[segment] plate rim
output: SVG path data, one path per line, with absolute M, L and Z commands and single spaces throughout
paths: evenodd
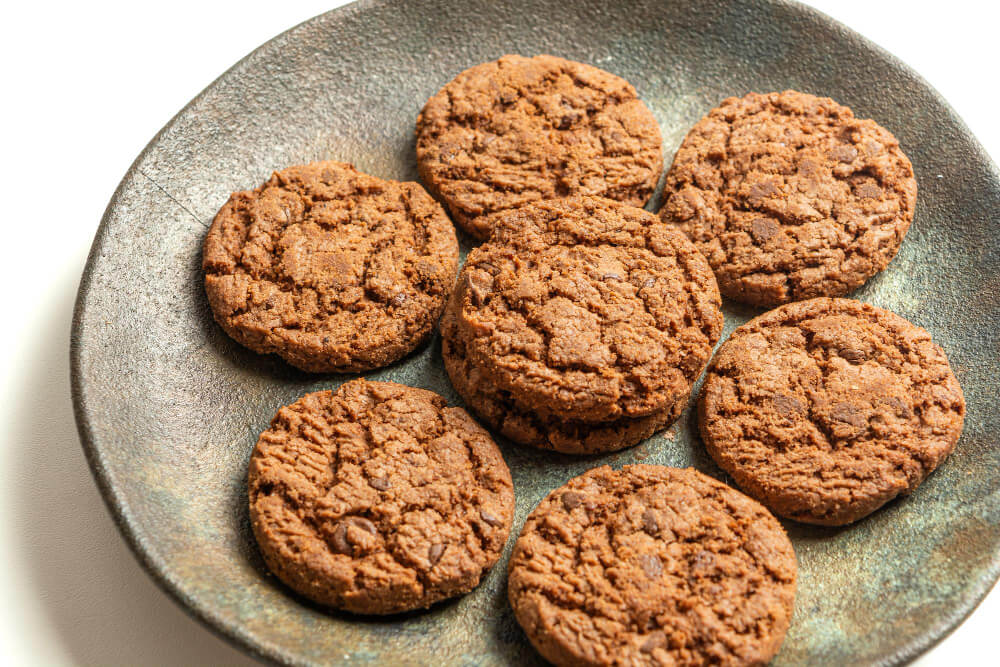
M 116 188 L 98 225 L 80 281 L 74 305 L 70 337 L 70 385 L 74 416 L 78 433 L 88 466 L 111 518 L 140 566 L 159 588 L 190 617 L 231 646 L 260 661 L 272 661 L 279 664 L 298 664 L 280 646 L 249 634 L 237 623 L 228 622 L 207 605 L 198 604 L 171 573 L 169 567 L 135 524 L 128 504 L 118 494 L 101 452 L 99 437 L 90 421 L 82 365 L 81 332 L 95 267 L 106 239 L 109 222 L 125 192 L 137 178 L 145 178 L 158 185 L 138 168 L 164 135 L 196 104 L 219 83 L 237 72 L 265 48 L 274 46 L 302 27 L 323 18 L 343 18 L 378 7 L 394 4 L 408 0 L 356 0 L 309 18 L 277 34 L 252 50 L 214 79 L 175 114 L 151 139 L 133 161 Z M 754 0 L 758 5 L 783 7 L 818 21 L 841 37 L 871 51 L 927 90 L 933 100 L 942 106 L 955 124 L 958 135 L 968 143 L 983 162 L 1000 190 L 1000 168 L 963 119 L 938 90 L 905 62 L 878 44 L 818 9 L 793 0 Z M 878 664 L 890 665 L 907 663 L 926 653 L 953 633 L 973 612 L 995 586 L 1000 575 L 1000 554 L 1000 549 L 993 554 L 984 575 L 953 610 L 919 637 L 882 659 Z M 672 0 L 657 0 L 665 5 Z

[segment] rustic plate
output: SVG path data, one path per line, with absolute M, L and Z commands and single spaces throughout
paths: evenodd
M 423 102 L 459 70 L 506 53 L 553 53 L 600 66 L 630 80 L 661 122 L 668 164 L 688 127 L 728 95 L 792 88 L 831 96 L 893 130 L 916 167 L 920 190 L 915 222 L 896 260 L 855 297 L 899 313 L 930 330 L 949 355 L 969 400 L 965 432 L 953 455 L 917 492 L 848 529 L 830 530 L 788 524 L 801 568 L 794 622 L 775 664 L 900 663 L 920 654 L 954 628 L 988 591 L 1000 568 L 1000 472 L 997 321 L 1000 304 L 1000 246 L 995 239 L 1000 199 L 998 171 L 958 117 L 928 85 L 893 57 L 818 12 L 783 2 L 615 1 L 365 0 L 308 21 L 260 47 L 203 92 L 158 134 L 127 173 L 102 220 L 81 284 L 72 337 L 72 380 L 79 429 L 93 472 L 121 530 L 147 570 L 179 603 L 217 632 L 261 657 L 289 663 L 525 664 L 539 661 L 512 617 L 505 598 L 505 561 L 472 594 L 421 613 L 373 620 L 326 612 L 297 598 L 268 575 L 249 530 L 243 477 L 251 448 L 277 408 L 306 392 L 338 385 L 345 377 L 304 375 L 273 357 L 258 356 L 235 344 L 213 323 L 202 287 L 199 250 L 207 225 L 231 191 L 257 186 L 273 169 L 318 159 L 342 159 L 383 178 L 416 179 L 413 123 Z M 586 459 L 557 456 L 502 443 L 518 492 L 515 531 L 545 492 L 594 465 L 642 461 L 695 467 L 719 476 L 698 439 L 689 411 L 671 431 L 623 453 Z M 405 360 L 370 376 L 426 387 L 459 402 L 444 373 L 436 340 Z M 730 304 L 726 309 L 727 332 L 756 313 Z

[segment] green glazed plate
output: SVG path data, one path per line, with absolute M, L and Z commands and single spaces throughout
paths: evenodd
M 207 226 L 230 192 L 254 187 L 280 167 L 322 159 L 345 160 L 376 176 L 415 181 L 414 121 L 425 100 L 462 69 L 507 53 L 552 53 L 607 69 L 632 81 L 661 124 L 667 165 L 688 128 L 726 96 L 791 88 L 832 97 L 892 130 L 915 165 L 920 191 L 914 224 L 892 265 L 852 296 L 896 312 L 929 330 L 947 352 L 965 391 L 969 409 L 964 434 L 951 458 L 914 493 L 847 529 L 831 530 L 787 524 L 799 560 L 800 578 L 793 624 L 775 664 L 900 663 L 912 659 L 954 629 L 988 591 L 1000 571 L 1000 473 L 997 318 L 1000 313 L 1000 179 L 997 168 L 941 96 L 893 57 L 814 10 L 778 1 L 364 0 L 306 22 L 258 48 L 199 95 L 158 134 L 127 173 L 101 222 L 81 284 L 72 337 L 72 381 L 79 429 L 93 472 L 121 531 L 151 576 L 188 611 L 221 635 L 260 658 L 293 664 L 532 664 L 540 661 L 514 620 L 505 597 L 506 556 L 474 593 L 424 612 L 373 620 L 326 612 L 293 595 L 267 573 L 248 526 L 244 473 L 252 446 L 276 410 L 304 393 L 337 386 L 345 376 L 310 376 L 238 346 L 213 322 L 203 289 L 199 252 Z M 592 466 L 640 461 L 695 467 L 721 478 L 703 450 L 689 409 L 673 428 L 628 451 L 599 457 L 571 458 L 500 443 L 514 476 L 517 498 L 515 531 L 546 492 Z M 426 387 L 460 404 L 442 368 L 439 342 L 435 340 L 401 362 L 368 376 Z M 726 304 L 727 333 L 757 312 Z

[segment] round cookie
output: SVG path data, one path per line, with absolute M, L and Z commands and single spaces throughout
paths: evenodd
M 491 231 L 482 215 L 519 206 L 532 201 L 577 194 L 603 196 L 641 207 L 651 196 L 662 171 L 662 139 L 656 120 L 628 81 L 599 69 L 546 54 L 529 58 L 509 54 L 496 61 L 480 64 L 459 74 L 427 102 L 416 122 L 416 150 L 420 177 L 434 195 L 446 204 L 457 224 L 477 239 L 487 239 Z
M 699 402 L 699 426 L 709 453 L 740 487 L 779 514 L 798 521 L 824 525 L 843 525 L 864 517 L 897 496 L 911 493 L 952 451 L 962 431 L 965 409 L 963 394 L 945 356 L 927 332 L 893 313 L 852 300 L 820 298 L 781 306 L 737 328 L 719 350 L 706 375 Z
M 665 410 L 635 419 L 625 418 L 599 423 L 560 420 L 554 417 L 543 418 L 533 412 L 522 409 L 513 401 L 509 392 L 504 392 L 468 361 L 463 340 L 456 332 L 452 302 L 446 308 L 441 322 L 443 363 L 453 386 L 468 406 L 481 420 L 513 441 L 522 444 L 569 454 L 589 455 L 613 451 L 632 446 L 670 425 L 678 418 L 687 404 L 687 400 L 679 400 Z
M 535 203 L 494 215 L 492 239 L 469 254 L 452 297 L 458 334 L 464 339 L 466 358 L 522 409 L 546 418 L 594 422 L 645 417 L 671 408 L 679 401 L 686 401 L 693 383 L 706 364 L 722 330 L 721 300 L 709 265 L 683 234 L 640 209 L 602 198 L 574 197 Z
M 764 307 L 815 297 L 846 295 L 885 268 L 897 252 L 913 218 L 917 191 L 912 165 L 891 133 L 871 120 L 856 119 L 851 110 L 831 100 L 793 91 L 729 98 L 696 124 L 685 138 L 667 175 L 661 219 L 679 226 L 693 240 L 712 265 L 724 297 Z
M 494 441 L 462 408 L 448 408 L 443 398 L 431 392 L 391 383 L 357 379 L 336 390 L 312 393 L 280 409 L 257 443 L 249 465 L 248 484 L 251 525 L 269 569 L 293 590 L 323 605 L 363 614 L 386 614 L 421 608 L 471 590 L 497 561 L 509 534 L 515 504 L 511 476 Z
M 794 550 L 778 521 L 754 500 L 695 470 L 633 464 L 617 471 L 605 466 L 590 470 L 549 494 L 529 516 L 512 552 L 509 567 L 508 595 L 516 617 L 536 650 L 555 665 L 689 665 L 722 664 L 763 665 L 778 651 L 792 617 L 797 568 Z
M 357 372 L 387 365 L 409 353 L 430 335 L 452 288 L 457 270 L 458 247 L 454 229 L 443 209 L 418 184 L 387 181 L 360 173 L 347 163 L 319 162 L 278 171 L 256 190 L 234 193 L 216 216 L 204 242 L 203 258 L 206 292 L 216 321 L 238 342 L 259 353 L 275 353 L 302 370 L 314 372 Z

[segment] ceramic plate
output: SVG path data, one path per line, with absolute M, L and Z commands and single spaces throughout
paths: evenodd
M 929 330 L 948 354 L 969 402 L 965 431 L 952 457 L 916 491 L 848 529 L 831 530 L 786 523 L 798 557 L 800 577 L 793 623 L 775 664 L 897 663 L 912 659 L 951 631 L 988 591 L 1000 568 L 1000 472 L 997 319 L 1000 308 L 1000 245 L 995 240 L 1000 199 L 998 171 L 958 117 L 928 84 L 885 52 L 816 11 L 777 1 L 634 1 L 364 0 L 303 23 L 262 46 L 213 83 L 160 132 L 127 173 L 101 222 L 80 288 L 72 339 L 72 374 L 77 420 L 93 472 L 126 540 L 158 584 L 205 624 L 255 655 L 285 663 L 531 664 L 540 661 L 515 622 L 505 596 L 506 555 L 473 593 L 425 612 L 372 620 L 325 612 L 290 593 L 266 571 L 249 529 L 244 475 L 251 448 L 277 409 L 309 391 L 337 387 L 346 377 L 304 375 L 274 357 L 259 356 L 232 342 L 211 318 L 200 269 L 201 242 L 214 214 L 232 191 L 255 187 L 280 167 L 322 159 L 341 159 L 382 178 L 417 180 L 413 125 L 423 102 L 459 71 L 507 53 L 551 53 L 595 65 L 629 79 L 655 114 L 663 131 L 666 164 L 691 125 L 726 96 L 791 88 L 832 97 L 893 131 L 912 160 L 920 187 L 915 221 L 895 261 L 853 297 L 897 312 Z M 592 466 L 640 461 L 697 468 L 722 477 L 702 449 L 690 409 L 671 430 L 619 454 L 576 459 L 500 443 L 515 480 L 517 503 L 514 533 L 546 492 Z M 445 375 L 436 338 L 402 362 L 367 376 L 429 388 L 460 404 Z M 759 311 L 726 304 L 726 333 Z

